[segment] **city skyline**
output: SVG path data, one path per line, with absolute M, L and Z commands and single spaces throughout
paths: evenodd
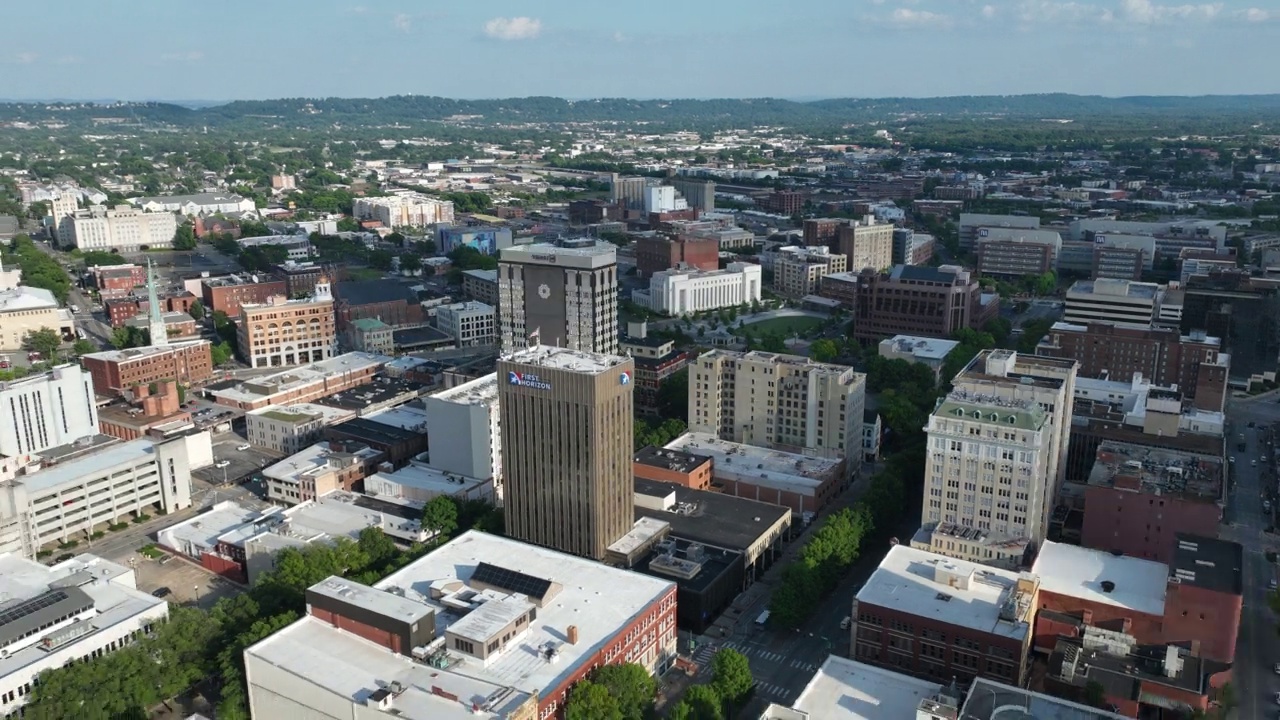
M 1056 0 L 864 0 L 848 3 L 818 0 L 796 5 L 747 0 L 662 7 L 595 6 L 579 0 L 540 4 L 501 0 L 481 6 L 422 7 L 408 2 L 339 0 L 263 5 L 234 0 L 217 5 L 141 3 L 104 12 L 82 0 L 69 0 L 59 19 L 58 43 L 51 45 L 28 33 L 0 51 L 0 65 L 7 70 L 6 99 L 160 100 L 182 102 L 293 97 L 375 97 L 402 94 L 471 98 L 530 96 L 668 98 L 782 97 L 790 99 L 1024 94 L 1054 92 L 1111 96 L 1271 93 L 1280 91 L 1280 79 L 1239 69 L 1266 66 L 1268 41 L 1280 23 L 1280 3 L 1251 0 L 1193 4 L 1147 0 L 1060 2 Z M 48 20 L 37 6 L 9 8 L 15 27 L 37 27 Z M 121 44 L 120 38 L 142 34 L 155 42 Z

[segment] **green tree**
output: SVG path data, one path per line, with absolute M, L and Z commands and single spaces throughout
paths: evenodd
M 690 710 L 688 717 L 698 720 L 724 720 L 722 700 L 714 688 L 708 685 L 692 685 L 686 692 L 682 702 L 687 703 Z
M 377 249 L 370 252 L 368 260 L 370 266 L 376 269 L 387 271 L 391 269 L 393 256 L 389 251 L 381 249 Z
M 197 242 L 194 232 L 193 226 L 189 223 L 184 223 L 176 230 L 173 240 L 173 248 L 176 250 L 192 250 L 196 248 Z
M 820 339 L 813 342 L 810 346 L 810 357 L 817 362 L 828 363 L 835 361 L 839 354 L 839 347 L 834 340 L 828 339 Z
M 28 332 L 24 339 L 24 347 L 39 353 L 46 359 L 55 360 L 57 352 L 62 343 L 62 339 L 58 332 L 47 327 Z
M 436 543 L 444 542 L 458 528 L 458 506 L 454 499 L 445 495 L 438 495 L 426 503 L 423 509 L 422 520 L 422 526 L 436 533 Z
M 754 682 L 752 676 L 748 658 L 740 652 L 730 648 L 722 648 L 713 656 L 712 665 L 713 680 L 712 685 L 720 696 L 730 702 L 735 703 L 743 697 L 752 686 Z
M 211 361 L 214 367 L 223 365 L 230 361 L 234 353 L 230 345 L 224 339 L 224 341 L 211 345 L 210 349 L 211 353 Z
M 339 232 L 359 232 L 361 229 L 359 222 L 355 219 L 351 217 L 344 217 L 337 221 L 337 228 Z
M 644 720 L 651 711 L 656 690 L 656 682 L 646 669 L 636 663 L 603 665 L 590 674 L 590 681 L 604 688 L 617 702 L 621 717 L 625 720 Z
M 94 344 L 86 339 L 77 339 L 73 344 L 71 351 L 72 355 L 79 357 L 83 355 L 92 353 L 98 351 Z
M 423 265 L 421 259 L 417 254 L 411 253 L 406 253 L 399 256 L 400 263 L 399 264 L 400 270 L 408 273 L 415 274 L 422 269 Z
M 399 232 L 390 232 L 384 239 L 385 241 L 402 248 L 405 246 L 406 238 L 404 235 Z
M 188 314 L 198 322 L 204 318 L 206 313 L 203 304 L 199 299 L 192 301 L 188 309 Z
M 657 408 L 660 415 L 667 419 L 676 419 L 686 423 L 688 418 L 689 374 L 688 368 L 684 368 L 668 377 L 659 387 L 656 397 Z
M 566 720 L 623 720 L 624 716 L 621 710 L 619 700 L 611 695 L 607 688 L 588 680 L 581 680 L 572 687 L 565 711 Z

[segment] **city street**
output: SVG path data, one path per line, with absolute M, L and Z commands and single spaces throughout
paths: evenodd
M 1280 406 L 1276 403 L 1277 395 L 1273 393 L 1253 398 L 1229 400 L 1228 407 L 1227 455 L 1235 458 L 1233 487 L 1229 494 L 1226 521 L 1221 533 L 1222 538 L 1240 543 L 1244 550 L 1243 607 L 1233 675 L 1240 718 L 1261 718 L 1274 713 L 1276 692 L 1280 692 L 1280 677 L 1273 672 L 1274 665 L 1280 662 L 1280 639 L 1277 635 L 1277 619 L 1267 603 L 1268 585 L 1276 579 L 1276 566 L 1267 560 L 1265 552 L 1280 548 L 1280 538 L 1265 531 L 1272 526 L 1271 512 L 1264 509 L 1264 500 L 1274 505 L 1276 489 L 1274 479 L 1265 488 L 1262 477 L 1275 478 L 1275 473 L 1266 459 L 1270 455 L 1267 427 L 1280 420 Z M 1242 434 L 1247 448 L 1243 452 L 1238 449 Z

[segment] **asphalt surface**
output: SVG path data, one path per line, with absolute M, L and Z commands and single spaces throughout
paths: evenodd
M 1266 551 L 1280 549 L 1280 536 L 1265 531 L 1273 524 L 1277 491 L 1274 468 L 1266 459 L 1270 452 L 1268 426 L 1280 421 L 1280 394 L 1272 393 L 1257 398 L 1229 400 L 1227 415 L 1231 424 L 1227 436 L 1228 455 L 1234 457 L 1234 486 L 1229 493 L 1226 522 L 1221 533 L 1222 538 L 1240 543 L 1244 549 L 1243 607 L 1236 651 L 1233 679 L 1238 704 L 1235 716 L 1243 720 L 1274 716 L 1280 691 L 1280 676 L 1274 672 L 1274 665 L 1280 662 L 1280 637 L 1277 633 L 1277 620 L 1268 603 L 1269 584 L 1277 578 L 1277 566 L 1266 559 Z M 1241 433 L 1245 437 L 1246 451 L 1238 451 Z M 1271 510 L 1264 510 L 1263 499 L 1271 502 Z M 1255 422 L 1255 428 L 1248 428 L 1249 422 Z

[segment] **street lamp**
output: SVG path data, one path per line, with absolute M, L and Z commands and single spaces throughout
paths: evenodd
M 193 586 L 193 589 L 195 593 L 196 600 L 196 604 L 198 607 L 200 600 L 200 588 L 198 584 Z

